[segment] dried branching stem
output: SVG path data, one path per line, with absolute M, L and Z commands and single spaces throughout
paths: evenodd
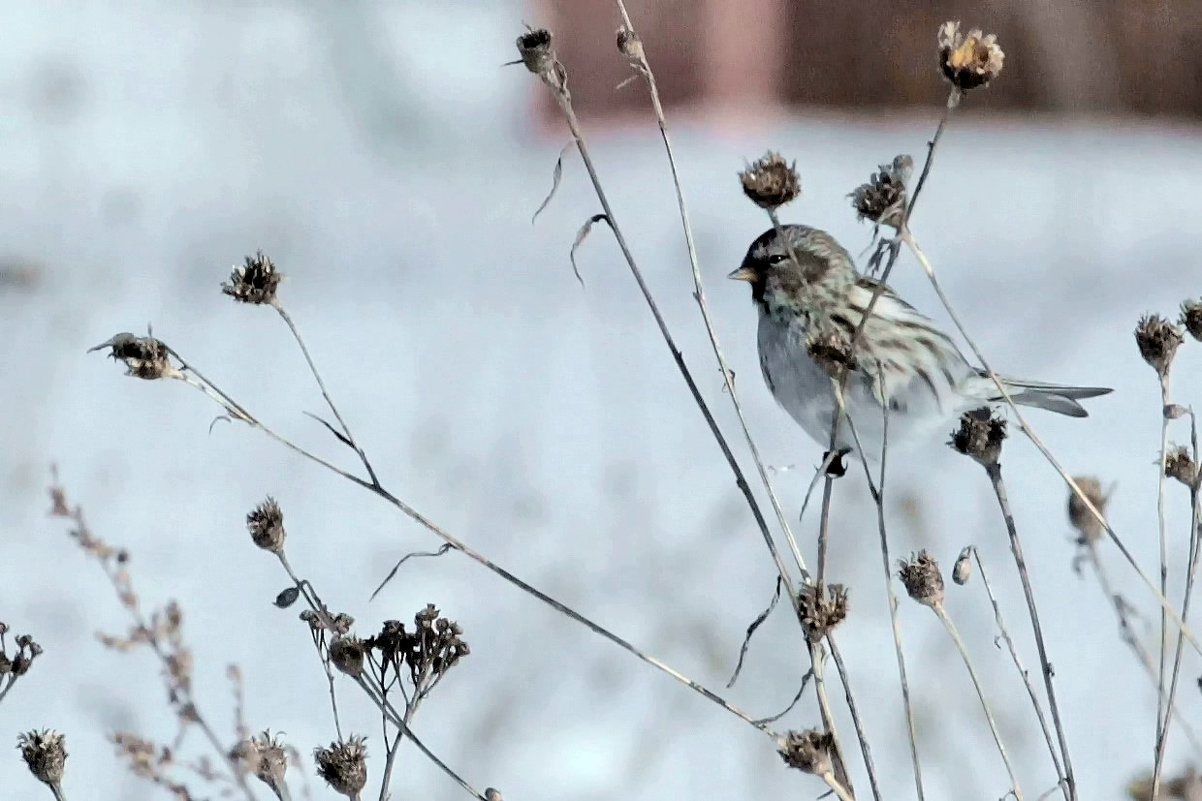
M 871 752 L 871 748 L 848 681 L 849 673 L 837 645 L 833 632 L 828 632 L 826 642 L 830 650 L 843 684 L 847 703 L 860 746 L 874 801 L 882 801 L 875 765 Z
M 958 631 L 942 603 L 938 603 L 930 607 L 943 624 L 961 656 L 970 677 L 983 710 L 996 746 L 1002 759 L 1010 779 L 1012 792 L 1017 801 L 1022 801 L 1023 795 L 1015 772 L 997 726 L 996 720 L 985 696 L 984 691 L 965 645 Z
M 1199 475 L 1195 474 L 1193 482 L 1189 489 L 1190 505 L 1189 565 L 1181 612 L 1183 619 L 1187 619 L 1198 570 L 1202 530 L 1202 492 L 1199 485 Z M 1167 699 L 1161 698 L 1165 711 L 1165 717 L 1159 731 L 1156 745 L 1152 787 L 1152 797 L 1156 798 L 1159 792 L 1171 718 L 1173 713 L 1184 649 L 1183 639 L 1179 636 L 1175 648 L 1173 666 Z M 1196 415 L 1190 410 L 1192 459 L 1194 466 L 1200 465 Z M 1162 446 L 1162 454 L 1160 476 L 1162 499 L 1165 476 L 1164 462 L 1165 451 Z M 1163 383 L 1166 393 L 1164 409 L 1168 408 L 1167 393 L 1167 371 Z M 1166 425 L 1169 416 L 1164 414 Z
M 202 375 L 176 352 L 172 350 L 172 354 L 181 364 L 182 380 L 222 406 L 228 414 L 258 430 L 294 452 L 380 497 L 454 549 L 480 564 L 507 582 L 630 653 L 646 663 L 658 669 L 748 723 L 770 734 L 774 734 L 768 727 L 715 693 L 571 608 L 534 587 L 489 559 L 434 523 L 383 487 L 346 471 L 289 440 L 258 419 Z
M 980 363 L 985 373 L 995 384 L 1003 401 L 1014 416 L 1022 431 L 1080 501 L 1082 506 L 1107 534 L 1129 565 L 1172 620 L 1181 633 L 1198 653 L 1202 655 L 1202 643 L 1185 623 L 1177 611 L 1139 565 L 1133 554 L 1108 522 L 1102 512 L 1068 473 L 1027 422 L 1022 410 L 1014 401 L 1004 383 L 988 364 L 974 340 L 968 333 L 943 289 L 929 260 L 909 231 L 904 229 L 900 235 L 922 267 L 954 325 Z
M 1037 694 L 1030 680 L 1029 674 L 1018 653 L 1017 648 L 1005 624 L 1000 607 L 994 593 L 981 557 L 975 546 L 970 546 L 974 558 L 978 566 L 982 582 L 989 598 L 998 628 L 1023 683 L 1036 714 L 1059 779 L 1063 779 L 1063 769 L 1058 751 Z
M 1053 680 L 1054 672 L 1048 655 L 1032 587 L 1015 521 L 1010 506 L 999 463 L 994 462 L 985 466 L 1006 526 L 1012 551 L 1023 588 L 1041 667 L 1042 674 L 1063 763 L 1064 790 L 1067 798 L 1073 801 L 1076 797 L 1076 784 L 1067 745 L 1067 741 L 1056 698 Z
M 808 580 L 808 571 L 788 521 L 770 480 L 769 475 L 747 423 L 735 389 L 734 376 L 725 360 L 707 304 L 693 233 L 676 161 L 655 77 L 641 46 L 634 64 L 646 81 L 653 108 L 668 160 L 694 283 L 694 298 L 698 305 L 711 346 L 723 377 L 725 388 L 740 424 L 748 448 L 782 530 L 791 547 L 803 581 Z M 637 38 L 637 34 L 623 0 L 615 0 L 626 30 Z M 782 574 L 788 586 L 792 586 L 787 576 Z M 769 548 L 776 547 L 769 538 Z

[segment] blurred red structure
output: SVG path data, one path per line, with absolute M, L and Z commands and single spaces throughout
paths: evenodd
M 704 106 L 709 112 L 805 105 L 854 110 L 939 105 L 947 95 L 936 69 L 936 31 L 943 21 L 952 20 L 996 34 L 1007 55 L 1003 75 L 989 90 L 973 98 L 973 104 L 1003 110 L 1202 117 L 1202 0 L 756 0 L 627 0 L 626 5 L 645 44 L 667 105 Z M 537 0 L 531 20 L 554 31 L 579 112 L 597 114 L 645 111 L 645 98 L 640 92 L 614 90 L 631 73 L 615 49 L 614 33 L 621 19 L 612 0 Z

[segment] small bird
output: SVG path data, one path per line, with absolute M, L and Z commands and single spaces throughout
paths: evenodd
M 953 342 L 933 322 L 878 281 L 858 273 L 848 252 L 827 232 L 801 225 L 784 225 L 782 237 L 774 227 L 753 241 L 740 267 L 727 277 L 749 282 L 759 314 L 758 349 L 763 378 L 777 401 L 814 440 L 828 448 L 837 405 L 834 377 L 848 367 L 843 395 L 847 413 L 870 460 L 879 460 L 887 426 L 889 444 L 949 433 L 962 413 L 1005 401 L 985 371 L 970 364 Z M 1111 389 L 1062 385 L 1001 378 L 1014 402 L 1074 417 L 1088 416 L 1077 400 L 1107 394 Z M 836 437 L 834 451 L 859 452 L 851 428 L 844 420 Z M 854 349 L 847 348 L 876 290 L 882 291 Z

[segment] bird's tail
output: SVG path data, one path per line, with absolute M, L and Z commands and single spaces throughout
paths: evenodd
M 1023 381 L 1001 376 L 1013 401 L 1018 404 L 1046 410 L 1073 417 L 1087 417 L 1088 413 L 1077 401 L 1111 393 L 1112 388 L 1071 386 L 1041 382 Z M 996 391 L 996 386 L 992 386 L 995 395 L 988 400 L 992 402 L 1003 402 L 1004 398 Z M 981 377 L 992 382 L 984 372 Z

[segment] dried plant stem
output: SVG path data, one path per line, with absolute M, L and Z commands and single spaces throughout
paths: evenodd
M 959 88 L 953 87 L 950 92 L 944 110 L 933 137 L 928 144 L 928 153 L 918 180 L 906 206 L 901 224 L 903 228 L 907 226 L 917 199 L 928 178 L 933 162 L 935 151 L 953 112 L 958 106 L 962 96 Z
M 676 161 L 654 73 L 644 54 L 640 53 L 637 64 L 640 72 L 645 79 L 668 161 L 676 197 L 694 284 L 694 298 L 698 305 L 708 337 L 721 372 L 726 390 L 739 422 L 754 463 L 782 530 L 792 550 L 803 580 L 808 582 L 808 571 L 784 511 L 774 490 L 764 463 L 748 426 L 734 386 L 734 376 L 725 359 L 708 309 L 693 233 Z M 623 0 L 615 0 L 626 29 L 632 33 L 636 33 Z M 787 576 L 782 576 L 788 584 Z
M 837 646 L 833 632 L 827 632 L 826 642 L 836 665 L 845 693 L 845 697 L 861 748 L 863 758 L 874 800 L 882 801 L 874 761 L 871 754 L 871 749 L 850 686 L 848 672 L 841 654 Z
M 1159 732 L 1156 747 L 1151 797 L 1156 798 L 1159 792 L 1172 710 L 1177 691 L 1183 654 L 1183 640 L 1178 636 L 1174 656 L 1173 667 L 1167 699 L 1161 699 L 1165 707 L 1165 717 Z M 1190 507 L 1189 566 L 1181 613 L 1184 620 L 1188 618 L 1190 603 L 1199 565 L 1199 541 L 1202 518 L 1200 511 L 1200 489 L 1196 478 L 1190 489 Z M 1199 464 L 1199 453 L 1196 418 L 1191 410 L 1191 439 L 1193 464 Z M 1161 495 L 1163 499 L 1165 472 L 1164 467 L 1166 442 L 1162 435 L 1162 461 L 1160 473 Z M 1167 372 L 1162 385 L 1165 390 L 1164 408 L 1168 405 L 1167 391 L 1168 379 Z
M 196 704 L 192 689 L 190 685 L 175 688 L 173 704 L 181 720 L 197 725 L 213 749 L 229 771 L 234 782 L 249 801 L 255 801 L 255 796 L 228 747 L 223 745 Z M 129 602 L 125 599 L 119 574 L 108 560 L 96 559 L 99 565 L 121 600 L 121 604 L 135 623 L 135 631 L 152 633 L 156 628 L 146 619 L 136 601 Z M 157 635 L 152 634 L 142 640 L 149 647 L 161 664 L 165 675 L 171 676 L 176 668 L 173 656 L 165 651 Z M 81 510 L 77 510 L 71 517 L 81 531 L 88 530 Z
M 825 685 L 824 655 L 821 644 L 809 643 L 809 651 L 816 694 L 824 728 L 830 735 L 832 739 L 832 759 L 837 777 L 846 787 L 851 788 L 851 782 L 847 772 L 844 753 L 835 723 Z
M 580 124 L 565 85 L 554 86 L 547 84 L 563 114 L 615 239 L 679 371 L 735 477 L 736 484 L 746 500 L 758 527 L 776 562 L 778 571 L 786 580 L 786 585 L 791 588 L 795 585 L 788 577 L 788 571 L 776 548 L 766 521 L 744 474 L 701 393 L 674 339 L 631 251 L 603 188 Z
M 941 602 L 931 607 L 944 626 L 960 654 L 973 684 L 987 721 L 996 746 L 1001 756 L 1010 779 L 1013 794 L 1018 801 L 1022 801 L 1023 797 L 1022 791 L 997 726 L 996 720 L 985 696 L 984 691 L 965 645 L 954 624 Z
M 1093 569 L 1105 596 L 1109 600 L 1119 622 L 1120 638 L 1134 653 L 1153 687 L 1157 685 L 1156 669 L 1153 657 L 1141 643 L 1135 633 L 1128 617 L 1126 604 L 1121 595 L 1113 590 L 1113 586 L 1102 564 L 1094 542 L 1085 543 L 1084 554 Z M 1186 719 L 1174 703 L 1169 703 L 1168 707 L 1189 741 L 1196 755 L 1202 759 L 1202 742 L 1198 738 Z
M 866 460 L 861 458 L 867 484 L 876 506 L 885 587 L 889 606 L 892 638 L 896 657 L 913 772 L 918 801 L 925 800 L 920 757 L 918 753 L 916 728 L 903 648 L 898 600 L 893 588 L 891 565 L 884 511 L 885 470 L 888 452 L 888 407 L 882 407 L 883 429 L 879 487 L 874 481 Z M 854 421 L 848 417 L 848 425 L 859 452 L 864 452 Z M 843 404 L 842 391 L 835 394 L 841 408 Z
M 1165 471 L 1168 447 L 1168 430 L 1169 418 L 1164 412 L 1170 402 L 1170 373 L 1166 366 L 1160 378 L 1161 402 L 1161 428 L 1157 490 L 1157 505 L 1160 582 L 1160 593 L 1167 598 L 1167 551 Z M 1166 612 L 1162 606 L 1160 613 L 1159 667 L 1157 675 L 1158 687 L 1158 700 L 1156 726 L 1156 761 L 1159 766 L 1161 759 L 1160 742 L 1162 742 L 1166 716 L 1165 697 L 1164 690 L 1167 671 L 1168 637 L 1168 625 Z
M 488 801 L 484 794 L 477 790 L 433 753 L 413 732 L 411 728 L 406 724 L 405 719 L 387 699 L 378 686 L 365 675 L 361 675 L 354 680 L 374 703 L 405 735 L 425 756 L 451 778 L 464 790 L 481 801 Z
M 994 381 L 1003 400 L 1014 415 L 1022 431 L 1062 479 L 1107 534 L 1136 574 L 1151 592 L 1182 634 L 1198 653 L 1202 655 L 1202 644 L 1181 617 L 1140 566 L 1126 545 L 1110 525 L 1103 514 L 1067 472 L 1027 422 L 1020 408 L 1013 400 L 1006 386 L 988 364 L 974 340 L 968 333 L 942 287 L 929 260 L 919 246 L 908 229 L 903 229 L 900 236 L 919 262 L 953 323 L 990 379 Z
M 0 688 L 0 702 L 2 702 L 14 684 L 17 678 L 15 674 L 10 673 L 7 678 L 7 680 L 2 688 Z
M 820 777 L 841 801 L 856 801 L 850 790 L 843 785 L 838 780 L 830 771 L 822 773 Z
M 387 753 L 383 775 L 381 782 L 379 801 L 387 801 L 389 795 L 388 791 L 391 781 L 401 740 L 409 729 L 410 723 L 420 701 L 416 696 L 411 702 L 407 703 L 402 725 L 398 726 L 393 742 L 389 749 L 386 743 Z
M 1051 712 L 1063 763 L 1066 796 L 1072 801 L 1076 798 L 1076 785 L 1059 708 L 1056 699 L 1053 681 L 1054 672 L 1048 655 L 1032 587 L 1016 525 L 1010 507 L 1000 467 L 996 462 L 985 467 L 998 502 L 1008 532 L 1011 548 L 1024 592 Z
M 293 570 L 284 552 L 280 550 L 277 554 L 278 559 L 298 590 L 304 595 L 306 601 L 315 612 L 323 617 L 323 623 L 333 624 L 324 606 L 313 592 L 308 583 L 299 579 Z M 327 679 L 328 691 L 337 736 L 341 742 L 343 737 L 334 683 L 334 676 L 330 666 L 330 661 L 327 653 L 323 653 L 319 647 L 319 657 Z
M 1045 715 L 1034 687 L 1030 681 L 1029 674 L 1019 655 L 1015 644 L 1005 624 L 999 604 L 994 593 L 981 557 L 975 546 L 970 546 L 993 610 L 996 623 L 1030 699 L 1036 714 L 1059 780 L 1063 781 L 1064 773 L 1061 763 L 1060 757 Z M 1062 781 L 1057 786 L 1065 786 Z
M 341 427 L 346 442 L 359 457 L 373 484 L 378 486 L 379 482 L 375 472 L 364 451 L 356 442 L 348 426 L 331 397 L 299 331 L 291 317 L 277 298 L 273 298 L 271 304 L 286 324 L 295 339 L 318 386 L 325 401 Z
M 613 643 L 642 661 L 660 670 L 737 717 L 771 736 L 776 734 L 769 727 L 733 705 L 716 693 L 677 671 L 658 659 L 642 651 L 629 642 L 531 585 L 495 563 L 431 521 L 383 487 L 347 472 L 287 439 L 260 421 L 204 377 L 173 350 L 172 354 L 181 364 L 182 374 L 179 379 L 202 392 L 220 405 L 228 414 L 258 430 L 299 455 L 331 471 L 383 499 L 455 550 L 480 564 L 513 586 Z

